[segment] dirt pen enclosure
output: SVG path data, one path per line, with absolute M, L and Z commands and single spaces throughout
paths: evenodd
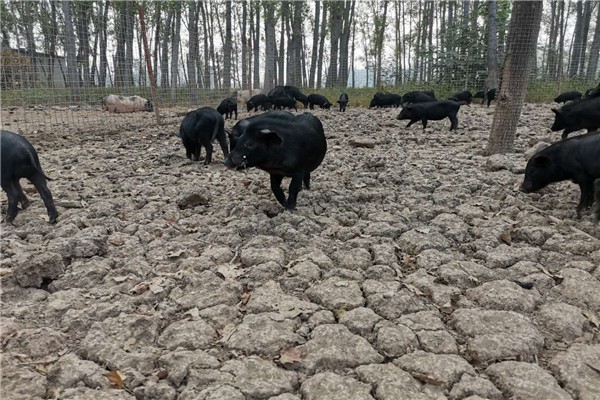
M 109 114 L 96 107 L 72 109 L 27 108 L 28 129 L 21 131 L 37 149 L 60 215 L 56 226 L 49 225 L 44 205 L 31 185 L 22 183 L 33 204 L 18 215 L 13 225 L 2 224 L 2 389 L 6 399 L 220 399 L 335 400 L 460 399 L 598 399 L 600 391 L 600 229 L 588 215 L 575 219 L 579 190 L 573 183 L 555 184 L 533 195 L 517 191 L 527 159 L 540 142 L 556 142 L 561 134 L 548 131 L 553 119 L 549 104 L 525 104 L 517 134 L 515 154 L 482 157 L 495 109 L 474 104 L 459 111 L 459 129 L 449 133 L 449 121 L 431 121 L 426 130 L 395 120 L 398 109 L 349 108 L 345 114 L 335 110 L 314 111 L 324 126 L 329 148 L 323 164 L 313 174 L 311 191 L 301 191 L 296 211 L 284 211 L 270 191 L 268 175 L 262 171 L 234 172 L 222 165 L 223 154 L 217 145 L 211 166 L 189 161 L 176 132 L 185 109 L 161 109 L 163 124 L 157 126 L 153 113 Z M 2 128 L 18 131 L 21 108 L 2 109 Z M 6 196 L 2 194 L 2 213 L 6 212 Z

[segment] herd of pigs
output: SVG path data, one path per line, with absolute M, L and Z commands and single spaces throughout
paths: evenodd
M 204 165 L 212 162 L 213 142 L 218 141 L 225 158 L 223 163 L 230 168 L 241 169 L 256 167 L 269 173 L 271 190 L 280 204 L 290 210 L 295 208 L 298 195 L 302 188 L 310 189 L 310 175 L 322 162 L 328 149 L 322 122 L 309 112 L 297 115 L 281 110 L 285 108 L 297 110 L 296 101 L 313 110 L 316 104 L 323 109 L 330 109 L 332 105 L 326 97 L 318 94 L 304 95 L 296 86 L 277 86 L 266 95 L 259 93 L 246 100 L 247 111 L 262 109 L 267 112 L 238 121 L 231 130 L 225 129 L 223 114 L 226 118 L 237 117 L 237 94 L 222 101 L 218 108 L 204 107 L 188 113 L 181 123 L 178 135 L 181 139 L 189 159 L 199 161 L 202 146 L 206 152 Z M 579 185 L 581 193 L 577 211 L 578 218 L 596 202 L 595 219 L 600 218 L 600 109 L 600 85 L 583 93 L 572 91 L 561 94 L 553 101 L 566 104 L 561 109 L 552 109 L 556 117 L 551 131 L 563 131 L 561 140 L 539 151 L 528 161 L 521 190 L 527 193 L 535 192 L 554 182 L 570 180 Z M 36 187 L 47 209 L 50 223 L 56 223 L 58 214 L 36 151 L 25 138 L 15 133 L 2 130 L 1 135 L 1 185 L 8 198 L 6 222 L 13 222 L 18 212 L 18 204 L 23 210 L 30 204 L 20 185 L 20 178 L 26 178 Z M 433 91 L 414 91 L 401 95 L 377 92 L 369 104 L 372 108 L 403 107 L 396 119 L 409 121 L 407 128 L 420 120 L 425 130 L 428 120 L 451 119 L 451 131 L 458 127 L 457 115 L 461 106 L 470 104 L 473 98 L 480 98 L 489 105 L 496 96 L 496 88 L 471 94 L 468 90 L 456 93 L 447 100 L 437 100 Z M 137 96 L 127 97 L 110 95 L 102 99 L 102 108 L 114 112 L 153 111 L 152 102 Z M 342 93 L 338 101 L 341 113 L 345 111 L 349 100 L 347 93 Z M 281 187 L 283 177 L 291 177 L 287 199 Z M 569 138 L 567 134 L 586 128 L 589 133 Z

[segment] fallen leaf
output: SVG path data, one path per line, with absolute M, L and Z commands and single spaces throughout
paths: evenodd
M 350 284 L 349 283 L 348 281 L 339 281 L 335 283 L 335 286 L 340 287 L 346 287 Z
M 112 387 L 119 389 L 124 389 L 124 381 L 125 377 L 121 372 L 117 370 L 118 371 L 111 371 L 107 373 L 103 374 L 103 375 L 107 377 Z
M 302 350 L 295 348 L 284 348 L 280 353 L 279 362 L 283 365 L 287 365 L 296 363 L 300 363 L 304 357 Z
M 128 278 L 128 276 L 117 276 L 113 277 L 113 280 L 118 283 L 120 283 L 126 281 Z
M 430 232 L 430 229 L 426 227 L 421 227 L 423 228 L 416 228 L 415 230 L 420 233 L 427 234 Z

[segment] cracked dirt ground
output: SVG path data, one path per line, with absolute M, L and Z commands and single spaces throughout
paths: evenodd
M 116 115 L 93 110 L 72 111 L 78 123 L 62 122 L 59 110 L 28 110 L 28 118 L 40 121 L 25 134 L 38 150 L 60 213 L 58 225 L 50 226 L 42 202 L 27 182 L 24 186 L 33 204 L 17 216 L 14 226 L 2 224 L 2 392 L 5 399 L 257 400 L 540 399 L 600 399 L 600 229 L 589 216 L 576 220 L 577 186 L 566 181 L 530 195 L 516 191 L 528 156 L 540 142 L 558 141 L 560 134 L 548 132 L 553 118 L 548 104 L 526 104 L 521 120 L 514 155 L 482 157 L 494 111 L 477 105 L 460 109 L 458 131 L 449 133 L 449 121 L 431 121 L 427 130 L 395 120 L 398 110 L 314 111 L 324 124 L 329 147 L 324 163 L 313 174 L 312 190 L 300 192 L 296 211 L 283 211 L 269 189 L 268 176 L 263 170 L 227 171 L 217 145 L 211 166 L 187 160 L 180 140 L 173 135 L 182 119 L 174 110 L 163 110 L 165 125 L 156 126 L 152 114 Z M 16 117 L 3 112 L 4 129 Z

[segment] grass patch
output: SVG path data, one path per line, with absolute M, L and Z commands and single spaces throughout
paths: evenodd
M 26 88 L 18 90 L 0 90 L 1 107 L 43 105 L 47 106 L 60 105 L 100 105 L 101 98 L 108 94 L 129 95 L 138 95 L 145 98 L 151 99 L 151 91 L 149 87 L 120 88 L 115 87 L 107 88 L 90 87 L 81 89 L 81 96 L 79 101 L 75 102 L 71 100 L 69 88 Z M 178 106 L 190 108 L 205 106 L 215 107 L 234 91 L 197 89 L 193 90 L 186 87 L 177 87 L 174 100 L 171 96 L 171 89 L 167 87 L 158 87 L 158 107 L 165 107 Z M 349 95 L 349 107 L 368 107 L 373 95 L 379 90 L 375 88 L 349 88 L 324 88 L 318 89 L 300 88 L 304 94 L 318 93 L 327 97 L 335 106 L 340 94 L 344 91 Z M 398 86 L 386 86 L 380 91 L 402 94 L 416 90 L 434 90 L 438 99 L 447 99 L 451 94 L 465 89 L 449 84 L 431 84 L 415 82 L 411 82 Z M 550 80 L 535 80 L 530 82 L 526 96 L 526 102 L 536 103 L 551 102 L 559 93 L 557 82 Z M 576 90 L 582 93 L 598 84 L 574 78 L 561 81 L 560 92 Z M 469 88 L 473 94 L 480 88 Z

